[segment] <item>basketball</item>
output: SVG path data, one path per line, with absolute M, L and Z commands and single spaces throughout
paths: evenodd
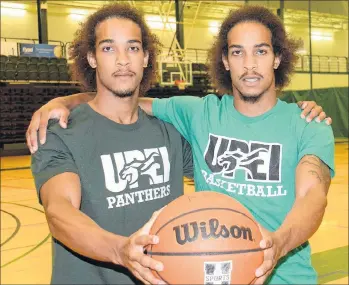
M 262 238 L 258 226 L 250 212 L 241 204 L 227 195 L 204 191 L 182 196 L 173 201 L 163 209 L 151 228 L 151 233 L 159 236 L 160 240 L 159 244 L 150 246 L 146 253 L 164 264 L 164 271 L 152 273 L 162 279 L 168 284 L 250 284 L 255 277 L 255 271 L 263 261 L 263 252 L 258 245 Z

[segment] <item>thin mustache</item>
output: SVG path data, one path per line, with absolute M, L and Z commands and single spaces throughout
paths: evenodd
M 127 70 L 117 70 L 119 71 L 115 71 L 112 75 L 114 76 L 127 75 L 135 75 L 135 73 L 131 71 Z
M 263 78 L 264 77 L 260 74 L 256 72 L 253 72 L 253 74 L 248 74 L 250 73 L 246 72 L 238 79 L 242 80 L 240 79 L 245 79 L 243 78 L 247 76 L 250 75 L 248 76 L 255 75 L 259 77 Z

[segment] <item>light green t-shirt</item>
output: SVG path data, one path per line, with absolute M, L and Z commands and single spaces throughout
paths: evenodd
M 233 96 L 225 95 L 221 98 L 214 95 L 209 95 L 203 98 L 184 96 L 173 97 L 169 99 L 155 99 L 153 105 L 153 112 L 156 117 L 174 125 L 177 129 L 187 140 L 191 144 L 194 158 L 194 174 L 196 191 L 211 190 L 227 194 L 234 198 L 247 207 L 261 225 L 270 231 L 274 231 L 278 229 L 291 209 L 295 199 L 295 170 L 302 157 L 307 154 L 315 155 L 328 165 L 333 177 L 334 171 L 334 139 L 332 129 L 324 123 L 307 122 L 300 117 L 301 111 L 296 104 L 288 104 L 279 100 L 271 110 L 257 117 L 247 117 L 238 112 L 233 106 Z M 268 284 L 317 284 L 317 275 L 311 264 L 309 243 L 307 242 L 295 249 L 279 262 L 270 278 Z

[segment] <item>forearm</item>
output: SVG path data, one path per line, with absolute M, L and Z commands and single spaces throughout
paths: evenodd
M 90 101 L 95 98 L 96 93 L 92 92 L 88 92 L 90 93 L 80 93 L 72 95 L 62 97 L 58 97 L 52 100 L 53 101 L 57 101 L 61 103 L 71 110 L 78 106 L 78 105 L 89 102 Z
M 280 240 L 282 251 L 282 256 L 286 255 L 290 251 L 307 241 L 316 231 L 319 227 L 322 221 L 327 203 L 327 198 L 325 193 L 322 189 L 318 189 L 322 186 L 320 185 L 312 188 L 302 197 L 297 198 L 291 210 L 286 217 L 283 223 L 275 233 Z
M 153 114 L 152 108 L 152 104 L 154 99 L 152 98 L 140 98 L 139 101 L 139 105 L 142 110 L 143 108 L 143 111 L 147 113 L 147 114 L 152 116 Z
M 52 235 L 58 240 L 76 252 L 84 256 L 97 260 L 107 262 L 111 262 L 116 264 L 120 264 L 119 249 L 126 239 L 126 237 L 116 235 L 105 230 L 98 226 L 93 220 L 77 209 L 73 207 L 71 203 L 64 199 L 60 199 L 47 207 L 46 212 L 47 219 Z

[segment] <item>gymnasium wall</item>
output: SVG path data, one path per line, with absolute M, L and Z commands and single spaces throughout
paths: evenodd
M 35 4 L 26 6 L 28 7 L 24 16 L 9 16 L 5 14 L 1 14 L 1 38 L 13 37 L 20 38 L 38 38 L 38 33 L 36 9 Z M 73 19 L 69 14 L 69 9 L 64 9 L 52 8 L 48 4 L 48 34 L 49 40 L 68 42 L 72 41 L 75 31 L 78 29 L 81 19 Z M 313 55 L 340 56 L 348 57 L 348 31 L 346 26 L 346 29 L 340 29 L 336 28 L 328 29 L 313 28 L 313 32 L 317 32 L 330 35 L 331 40 L 322 40 L 312 39 L 312 49 Z M 184 18 L 184 31 L 186 48 L 201 49 L 205 49 L 209 48 L 215 35 L 213 24 L 219 25 L 219 22 L 207 19 L 197 19 L 192 26 L 192 19 Z M 304 20 L 296 24 L 289 25 L 285 24 L 288 32 L 294 37 L 303 41 L 303 53 L 309 54 L 309 37 L 308 22 Z M 160 24 L 159 28 L 153 28 L 153 30 L 159 37 L 165 48 L 170 46 L 174 36 L 174 29 L 172 32 L 169 24 L 165 30 Z

